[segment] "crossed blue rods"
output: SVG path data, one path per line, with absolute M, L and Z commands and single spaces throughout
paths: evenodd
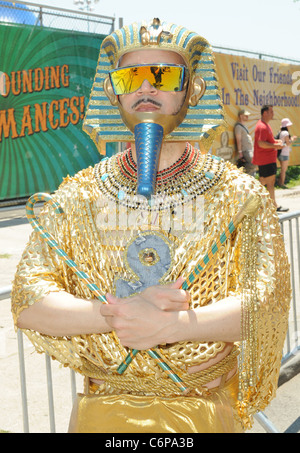
M 64 212 L 60 204 L 53 199 L 49 194 L 43 193 L 36 193 L 29 198 L 26 205 L 26 214 L 27 218 L 34 230 L 38 232 L 41 237 L 65 262 L 72 270 L 86 285 L 97 298 L 103 303 L 107 303 L 106 297 L 102 295 L 97 285 L 92 282 L 87 274 L 79 269 L 77 265 L 58 244 L 54 238 L 40 223 L 37 219 L 34 213 L 34 206 L 37 202 L 42 201 L 49 202 L 54 208 L 56 214 L 62 215 Z M 180 389 L 183 393 L 187 393 L 188 389 L 180 377 L 172 371 L 172 369 L 168 366 L 154 349 L 150 349 L 146 351 L 155 361 Z M 139 351 L 137 350 L 132 350 L 128 355 L 132 360 Z M 118 374 L 124 373 L 118 369 Z
M 30 197 L 26 205 L 26 213 L 28 219 L 32 226 L 55 252 L 59 255 L 74 272 L 87 286 L 96 296 L 102 303 L 107 303 L 106 299 L 100 292 L 99 288 L 92 282 L 87 274 L 79 270 L 76 263 L 68 257 L 68 256 L 59 246 L 55 240 L 43 227 L 38 221 L 33 210 L 34 204 L 39 201 L 48 201 L 55 208 L 55 212 L 60 215 L 64 213 L 62 207 L 48 194 L 42 193 L 38 193 Z M 249 196 L 245 203 L 214 244 L 201 260 L 183 283 L 181 288 L 187 290 L 191 284 L 195 282 L 199 275 L 204 269 L 211 259 L 218 251 L 220 245 L 223 245 L 236 229 L 238 225 L 246 215 L 254 215 L 261 203 L 260 197 L 255 196 Z M 153 349 L 149 349 L 147 352 L 180 389 L 183 393 L 187 393 L 188 389 L 183 382 L 162 359 L 158 353 Z M 122 375 L 139 351 L 136 349 L 132 349 L 116 371 Z

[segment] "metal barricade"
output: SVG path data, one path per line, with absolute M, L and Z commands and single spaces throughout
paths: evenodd
M 29 415 L 28 410 L 27 387 L 26 383 L 25 360 L 24 354 L 23 335 L 20 329 L 17 331 L 18 345 L 19 364 L 20 374 L 21 396 L 22 402 L 23 424 L 24 433 L 29 433 Z M 55 410 L 53 390 L 51 360 L 49 356 L 45 355 L 47 382 L 48 401 L 49 415 L 50 433 L 56 433 L 55 416 Z M 75 372 L 70 369 L 71 390 L 72 394 L 72 401 L 74 401 L 76 397 L 76 387 Z
M 289 325 L 283 355 L 282 364 L 286 363 L 298 353 L 300 349 L 299 340 L 299 334 L 298 325 L 300 313 L 300 231 L 299 226 L 300 210 L 292 213 L 282 215 L 278 218 L 281 225 L 281 230 L 283 234 L 285 243 L 285 247 L 289 260 L 291 268 L 291 275 L 292 297 L 289 321 Z
M 298 353 L 300 348 L 299 343 L 298 318 L 300 299 L 299 295 L 300 289 L 300 234 L 299 225 L 300 211 L 280 216 L 279 220 L 284 238 L 286 250 L 289 257 L 291 268 L 292 300 L 289 322 L 289 326 L 284 349 L 282 361 L 282 365 L 286 363 Z M 23 339 L 22 331 L 18 330 L 17 334 L 21 391 L 23 420 L 23 429 L 25 433 L 29 433 L 29 421 L 26 378 Z M 53 391 L 51 361 L 50 356 L 45 355 L 46 364 L 47 384 L 49 413 L 50 433 L 56 432 L 55 421 L 55 413 Z M 269 433 L 278 433 L 278 430 L 263 412 L 259 412 L 255 416 L 256 421 Z M 76 383 L 74 370 L 70 370 L 71 376 L 71 390 L 73 402 L 76 396 Z M 9 299 L 12 287 L 8 286 L 0 289 L 0 300 Z

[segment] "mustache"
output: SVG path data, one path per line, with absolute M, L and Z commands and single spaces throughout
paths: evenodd
M 156 106 L 161 108 L 162 104 L 150 98 L 142 98 L 137 101 L 137 102 L 132 105 L 132 109 L 133 109 L 139 106 L 140 104 L 145 103 L 151 103 Z

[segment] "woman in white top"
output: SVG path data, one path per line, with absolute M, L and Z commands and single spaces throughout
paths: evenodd
M 281 130 L 279 138 L 281 139 L 284 145 L 278 159 L 280 162 L 281 167 L 281 171 L 279 177 L 278 183 L 280 187 L 284 187 L 284 184 L 289 161 L 289 157 L 291 150 L 291 145 L 293 141 L 298 137 L 295 136 L 291 137 L 288 130 L 289 126 L 292 126 L 292 122 L 288 118 L 284 118 L 281 122 Z

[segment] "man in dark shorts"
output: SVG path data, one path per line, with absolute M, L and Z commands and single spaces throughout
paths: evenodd
M 255 130 L 254 151 L 254 156 L 252 162 L 253 164 L 258 165 L 259 173 L 259 182 L 267 188 L 278 212 L 287 212 L 289 208 L 283 208 L 277 205 L 275 198 L 275 182 L 277 167 L 276 160 L 277 162 L 277 149 L 282 149 L 282 141 L 274 139 L 273 133 L 269 123 L 273 118 L 274 114 L 273 107 L 269 105 L 264 105 L 261 110 L 261 119 L 257 122 Z

